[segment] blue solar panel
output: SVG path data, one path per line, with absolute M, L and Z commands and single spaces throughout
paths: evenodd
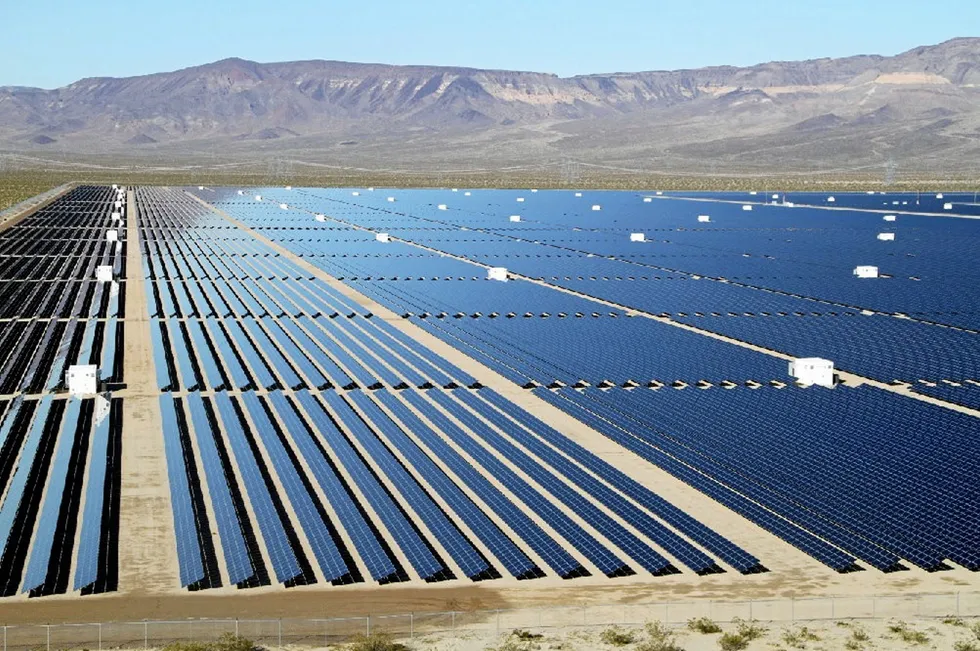
M 115 318 L 106 319 L 102 343 L 101 358 L 98 368 L 100 379 L 105 382 L 110 382 L 115 380 L 115 373 L 117 342 L 117 322 Z
M 228 372 L 231 383 L 230 388 L 245 390 L 252 387 L 252 382 L 229 341 L 225 330 L 219 321 L 206 320 L 202 323 L 222 360 Z
M 206 381 L 206 388 L 213 390 L 220 390 L 226 387 L 220 366 L 214 354 L 202 321 L 192 320 L 185 322 L 185 326 L 196 351 L 196 356 Z
M 181 585 L 187 587 L 205 579 L 205 573 L 188 481 L 183 452 L 179 436 L 175 402 L 173 396 L 163 394 L 160 398 L 161 414 L 176 539 Z
M 341 524 L 346 530 L 372 577 L 377 581 L 386 582 L 397 580 L 400 570 L 380 542 L 362 510 L 344 485 L 335 468 L 306 424 L 299 416 L 289 399 L 279 392 L 270 393 L 269 398 L 301 456 L 309 466 L 313 476 L 325 494 L 329 503 L 337 514 Z
M 716 533 L 677 507 L 663 499 L 635 480 L 508 400 L 490 389 L 484 389 L 479 392 L 480 396 L 503 411 L 536 435 L 567 454 L 624 494 L 643 506 L 685 535 L 701 545 L 741 572 L 756 572 L 760 566 L 759 560 Z
M 336 423 L 319 401 L 306 391 L 296 393 L 300 403 L 313 422 L 314 429 L 333 452 L 385 526 L 392 537 L 422 579 L 435 580 L 446 577 L 447 570 L 442 562 L 435 556 L 430 547 L 422 538 L 388 492 L 379 482 L 377 477 L 361 458 L 339 427 L 348 428 L 347 422 Z M 337 402 L 339 398 L 332 392 L 320 394 L 329 401 Z M 353 415 L 345 403 L 338 405 L 349 417 Z
M 286 448 L 277 427 L 269 417 L 263 400 L 251 392 L 242 395 L 242 400 L 255 426 L 255 430 L 262 442 L 283 487 L 320 567 L 328 581 L 339 581 L 351 573 L 327 526 L 326 515 L 314 500 L 296 466 L 298 462 Z
M 322 346 L 331 357 L 345 369 L 348 376 L 353 377 L 361 388 L 365 388 L 380 385 L 378 379 L 347 351 L 332 338 L 327 333 L 321 326 L 332 331 L 326 324 L 330 321 L 323 316 L 312 320 L 302 317 L 297 321 L 305 327 L 307 332 Z
M 453 394 L 540 459 L 551 466 L 556 473 L 562 474 L 576 486 L 588 493 L 644 535 L 696 572 L 703 573 L 715 572 L 719 569 L 713 559 L 680 537 L 656 519 L 600 481 L 553 448 L 546 445 L 512 422 L 470 392 L 460 391 Z M 558 447 L 564 451 L 565 444 Z
M 277 320 L 266 317 L 261 320 L 272 338 L 292 364 L 302 372 L 306 381 L 300 380 L 301 385 L 308 383 L 311 387 L 321 389 L 327 387 L 331 384 L 312 362 L 307 352 L 296 345 L 285 333 L 281 325 L 291 319 Z
M 170 345 L 180 373 L 180 385 L 187 391 L 195 391 L 200 388 L 195 370 L 195 358 L 187 344 L 184 333 L 183 322 L 176 319 L 168 319 Z
M 89 447 L 91 461 L 89 465 L 87 485 L 84 500 L 85 507 L 81 516 L 82 520 L 74 583 L 75 590 L 81 590 L 92 585 L 97 581 L 99 573 L 99 560 L 103 529 L 104 497 L 109 451 L 111 417 L 106 417 L 94 423 Z
M 22 592 L 28 592 L 41 586 L 46 581 L 59 516 L 62 506 L 69 469 L 82 402 L 78 399 L 70 399 L 62 418 L 62 427 L 49 471 L 44 500 L 36 527 L 35 535 L 30 558 L 24 578 Z
M 434 401 L 449 411 L 462 422 L 477 436 L 513 463 L 540 486 L 545 487 L 571 510 L 579 515 L 599 532 L 628 553 L 647 570 L 656 574 L 675 571 L 666 559 L 587 500 L 575 490 L 477 418 L 461 404 L 456 402 L 449 396 L 440 392 L 430 394 Z M 632 572 L 626 564 L 584 530 L 578 533 L 576 542 L 599 569 L 610 576 Z
M 240 416 L 234 399 L 223 393 L 217 393 L 214 398 L 220 416 L 240 473 L 250 500 L 276 575 L 278 580 L 284 583 L 297 580 L 303 573 L 284 527 L 291 525 L 281 517 L 265 475 L 257 462 L 251 445 L 245 433 L 247 426 Z
M 384 473 L 429 530 L 461 568 L 465 575 L 471 578 L 485 575 L 493 570 L 482 555 L 452 522 L 426 491 L 382 442 L 377 435 L 357 417 L 342 417 L 352 433 L 366 451 L 377 468 Z M 401 432 L 393 422 L 362 392 L 349 392 L 349 399 L 363 411 L 383 435 L 397 437 Z M 435 481 L 445 477 L 436 467 L 430 466 L 435 472 L 426 473 L 423 479 Z M 419 467 L 412 465 L 416 471 L 421 472 Z
M 389 407 L 403 425 L 404 430 L 383 413 L 362 393 L 351 393 L 351 399 L 363 409 L 381 429 L 387 439 L 408 461 L 411 465 L 454 510 L 474 533 L 502 563 L 513 576 L 520 578 L 529 578 L 537 575 L 539 569 L 473 502 L 406 433 L 410 432 L 423 440 L 430 440 L 435 434 L 388 391 L 378 391 L 371 398 Z
M 241 322 L 234 320 L 225 320 L 223 324 L 226 330 L 247 363 L 251 368 L 251 375 L 256 378 L 257 388 L 268 389 L 278 387 L 278 382 L 272 374 L 262 357 L 258 353 L 242 327 Z
M 253 559 L 244 538 L 240 515 L 236 508 L 225 472 L 215 442 L 215 437 L 221 437 L 220 432 L 214 432 L 200 394 L 188 395 L 187 402 L 196 436 L 197 445 L 205 472 L 212 505 L 214 511 L 230 582 L 234 584 L 244 583 L 257 573 L 254 564 L 261 564 L 261 558 Z
M 279 325 L 295 340 L 302 352 L 309 356 L 317 365 L 325 371 L 333 387 L 348 387 L 353 385 L 354 381 L 344 370 L 340 368 L 334 360 L 321 349 L 299 325 L 296 320 L 290 319 L 279 320 Z M 307 327 L 317 327 L 312 323 L 306 323 Z

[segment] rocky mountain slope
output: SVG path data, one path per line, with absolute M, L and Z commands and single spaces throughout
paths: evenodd
M 481 166 L 578 164 L 652 170 L 668 167 L 712 171 L 712 167 L 828 169 L 890 165 L 975 165 L 980 147 L 980 39 L 962 38 L 888 57 L 868 56 L 689 70 L 588 75 L 566 78 L 531 72 L 310 61 L 264 64 L 234 58 L 179 71 L 128 78 L 90 78 L 56 90 L 0 87 L 0 149 L 27 154 L 127 154 L 148 159 L 208 156 L 211 160 L 283 157 L 293 160 L 368 167 L 408 165 L 452 169 Z

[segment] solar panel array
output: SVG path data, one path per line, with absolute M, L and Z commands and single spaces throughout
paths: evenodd
M 125 232 L 112 214 L 124 212 L 116 193 L 110 188 L 79 186 L 0 232 L 0 456 L 0 597 L 26 594 L 32 597 L 73 592 L 92 594 L 115 590 L 118 582 L 119 489 L 121 473 L 121 398 L 66 398 L 65 373 L 70 366 L 92 364 L 99 369 L 99 387 L 110 390 L 123 383 L 123 332 L 126 255 Z M 96 267 L 110 266 L 115 282 L 97 282 Z M 117 231 L 118 242 L 107 241 L 107 231 Z
M 789 383 L 785 358 L 817 356 L 834 360 L 839 370 L 888 385 L 912 385 L 915 392 L 962 406 L 977 406 L 971 391 L 980 380 L 977 363 L 980 293 L 974 260 L 980 229 L 975 221 L 931 214 L 971 214 L 967 195 L 928 198 L 905 195 L 841 195 L 828 203 L 826 195 L 688 194 L 671 196 L 617 192 L 294 189 L 263 188 L 246 193 L 220 189 L 206 196 L 235 219 L 571 415 L 839 572 L 872 568 L 891 573 L 915 565 L 934 572 L 955 565 L 977 570 L 976 486 L 967 470 L 975 461 L 976 416 L 875 388 L 800 389 Z M 433 394 L 433 400 L 480 400 L 483 390 Z M 631 549 L 631 540 L 611 528 L 601 530 L 621 551 Z M 851 271 L 862 264 L 879 267 L 879 278 L 857 279 Z M 632 564 L 656 574 L 656 558 L 635 553 Z M 511 283 L 487 280 L 488 267 L 506 267 Z M 614 575 L 616 559 L 594 556 L 589 560 Z M 508 443 L 490 438 L 487 444 L 504 456 Z M 617 513 L 635 529 L 641 520 L 625 510 Z M 573 474 L 575 486 L 588 487 L 588 478 Z
M 140 278 L 126 279 L 128 238 L 113 188 L 80 186 L 0 233 L 0 483 L 0 596 L 107 592 L 118 588 L 122 458 L 126 292 L 147 297 L 150 397 L 159 407 L 177 566 L 173 581 L 188 589 L 560 580 L 765 572 L 783 560 L 751 548 L 752 537 L 707 519 L 657 481 L 669 475 L 759 527 L 837 572 L 980 569 L 976 439 L 980 389 L 980 291 L 973 256 L 980 234 L 973 205 L 968 195 L 753 194 L 322 189 L 207 189 L 137 188 L 126 218 L 137 220 Z M 797 387 L 787 375 L 787 358 L 814 356 L 832 359 L 846 382 L 834 389 Z M 67 398 L 64 371 L 77 364 L 95 364 L 107 398 Z M 622 465 L 592 451 L 601 436 L 630 452 Z M 856 278 L 853 269 L 876 265 L 879 278 Z M 488 270 L 503 266 L 510 281 L 488 280 Z M 554 408 L 579 422 L 566 432 Z M 97 282 L 99 268 L 111 267 L 113 282 Z
M 145 290 L 150 300 L 153 346 L 182 586 L 192 590 L 238 586 L 465 581 L 532 580 L 541 577 L 621 576 L 764 571 L 761 561 L 483 385 L 458 366 L 436 354 L 338 286 L 325 283 L 314 270 L 285 255 L 182 192 L 158 188 L 137 189 Z M 317 246 L 334 246 L 326 237 Z

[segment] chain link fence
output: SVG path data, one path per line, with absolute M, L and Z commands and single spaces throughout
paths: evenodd
M 961 592 L 941 594 L 726 601 L 708 600 L 496 610 L 457 611 L 317 619 L 204 619 L 177 621 L 108 622 L 103 623 L 2 626 L 2 651 L 89 651 L 109 649 L 141 650 L 160 649 L 174 643 L 215 641 L 227 634 L 242 636 L 267 649 L 291 647 L 320 648 L 349 641 L 355 636 L 381 630 L 401 639 L 415 639 L 430 636 L 497 637 L 512 630 L 553 631 L 614 626 L 639 626 L 656 619 L 670 626 L 683 625 L 692 618 L 707 617 L 718 623 L 729 623 L 738 618 L 768 622 L 805 622 L 858 619 L 911 619 L 980 616 L 980 593 Z

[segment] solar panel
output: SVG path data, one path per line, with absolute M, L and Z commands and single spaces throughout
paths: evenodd
M 44 499 L 35 534 L 27 570 L 23 580 L 22 592 L 29 592 L 41 586 L 47 577 L 58 520 L 62 507 L 62 500 L 66 497 L 65 490 L 73 448 L 75 444 L 75 434 L 83 401 L 76 399 L 70 399 L 62 417 L 62 430 L 57 442 L 52 462 L 48 474 L 48 481 L 44 491 Z
M 214 511 L 230 582 L 237 585 L 245 583 L 256 574 L 256 565 L 261 565 L 261 558 L 253 555 L 247 544 L 243 531 L 243 520 L 248 516 L 237 508 L 229 483 L 233 483 L 234 479 L 226 475 L 215 441 L 221 434 L 212 429 L 211 419 L 205 408 L 205 400 L 197 393 L 188 396 L 187 403 L 195 433 L 195 437 L 206 477 L 212 505 Z
M 184 588 L 205 580 L 205 572 L 187 477 L 187 472 L 179 436 L 175 401 L 171 395 L 160 395 L 160 404 L 172 508 L 177 546 L 177 552 L 180 569 L 180 583 Z
M 281 433 L 266 410 L 265 401 L 251 392 L 242 395 L 242 400 L 255 426 L 255 430 L 271 460 L 274 469 L 311 547 L 326 580 L 342 582 L 350 572 L 329 528 L 330 524 L 326 514 L 311 494 L 297 466 L 298 462 L 292 452 L 288 451 L 281 438 Z
M 111 418 L 107 417 L 93 425 L 90 444 L 91 452 L 87 484 L 84 500 L 84 510 L 81 516 L 81 531 L 74 580 L 74 589 L 80 591 L 94 585 L 99 578 L 99 561 L 104 529 L 103 524 L 105 486 L 107 479 L 107 466 L 110 455 L 110 434 Z
M 421 578 L 428 580 L 438 580 L 448 577 L 448 570 L 433 552 L 428 543 L 424 541 L 386 489 L 380 484 L 376 475 L 363 461 L 340 428 L 346 429 L 348 425 L 346 421 L 335 422 L 319 401 L 306 391 L 300 391 L 295 395 L 314 425 L 314 430 L 328 448 L 332 451 L 384 525 L 388 532 Z M 338 400 L 332 391 L 320 395 L 327 400 Z M 339 406 L 350 415 L 349 407 L 344 403 Z
M 249 427 L 243 420 L 235 399 L 223 393 L 217 393 L 214 398 L 234 457 L 251 504 L 277 579 L 282 583 L 293 583 L 302 579 L 304 573 L 285 527 L 292 525 L 284 518 L 280 498 L 271 491 L 269 475 L 256 459 Z
M 495 572 L 482 555 L 447 516 L 427 492 L 365 423 L 347 407 L 346 412 L 351 414 L 348 418 L 338 405 L 338 412 L 360 445 L 370 457 L 374 466 L 384 473 L 423 523 L 461 568 L 465 575 L 471 578 L 484 576 Z M 363 392 L 350 392 L 349 400 L 362 409 L 385 436 L 397 436 L 400 431 Z M 442 473 L 438 472 L 425 474 L 425 480 L 436 481 Z

